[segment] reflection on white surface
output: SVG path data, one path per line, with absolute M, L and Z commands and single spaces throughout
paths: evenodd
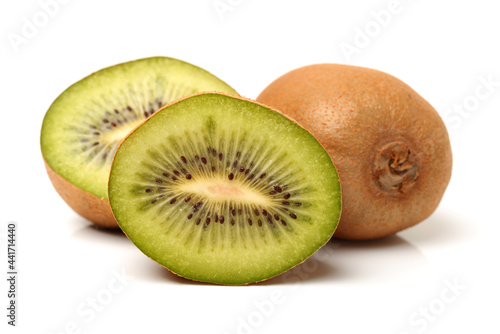
M 452 211 L 448 211 L 446 207 L 438 207 L 438 209 L 428 218 L 424 221 L 407 230 L 400 232 L 399 235 L 423 247 L 434 246 L 442 247 L 453 244 L 463 242 L 475 237 L 477 233 L 476 229 L 465 221 L 463 217 Z
M 399 236 L 392 236 L 387 238 L 371 241 L 345 241 L 333 239 L 307 260 L 284 274 L 258 284 L 261 285 L 295 284 L 299 281 L 303 284 L 317 283 L 328 284 L 333 284 L 344 281 L 355 282 L 370 282 L 390 277 L 396 279 L 406 275 L 414 275 L 420 271 L 425 270 L 427 263 L 425 256 L 413 245 Z M 150 259 L 137 249 L 129 239 L 119 230 L 106 230 L 90 225 L 80 229 L 73 233 L 73 238 L 96 247 L 119 250 L 123 255 L 119 262 L 125 262 L 131 275 L 140 281 L 162 283 L 202 284 L 179 277 Z

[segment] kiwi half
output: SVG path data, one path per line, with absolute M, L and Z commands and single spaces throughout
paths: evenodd
M 359 240 L 385 237 L 416 224 L 428 217 L 437 207 L 450 180 L 452 168 L 452 151 L 446 127 L 438 112 L 423 98 L 404 82 L 386 73 L 372 69 L 340 64 L 318 64 L 300 68 L 285 74 L 269 85 L 256 100 L 278 109 L 298 122 L 321 142 L 329 153 L 338 170 L 342 184 L 343 211 L 339 227 L 335 234 L 338 238 Z
M 313 136 L 294 122 L 274 110 L 246 99 L 213 93 L 206 93 L 185 98 L 160 110 L 127 136 L 116 152 L 109 179 L 109 200 L 117 222 L 133 243 L 145 254 L 178 275 L 194 280 L 232 285 L 239 285 L 264 280 L 279 274 L 304 261 L 330 239 L 337 225 L 341 209 L 340 186 L 336 170 L 327 152 Z
M 41 133 L 41 148 L 48 174 L 56 190 L 61 196 L 77 213 L 99 225 L 107 227 L 118 227 L 113 216 L 107 200 L 107 183 L 113 155 L 122 139 L 132 130 L 161 107 L 178 98 L 202 91 L 218 91 L 230 93 L 236 93 L 231 87 L 213 75 L 198 67 L 179 60 L 165 57 L 152 57 L 120 64 L 97 71 L 66 89 L 51 105 L 44 118 Z

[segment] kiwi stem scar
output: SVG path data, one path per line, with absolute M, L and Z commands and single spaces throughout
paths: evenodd
M 419 174 L 418 159 L 413 149 L 406 143 L 402 141 L 392 141 L 382 146 L 377 153 L 373 169 L 373 175 L 379 186 L 384 191 L 397 194 L 403 194 L 409 190 L 416 182 Z

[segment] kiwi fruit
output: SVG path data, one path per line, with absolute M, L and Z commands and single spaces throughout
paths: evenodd
M 173 100 L 201 91 L 218 91 L 230 93 L 236 93 L 231 87 L 213 75 L 198 67 L 179 60 L 165 57 L 152 57 L 119 64 L 97 71 L 67 88 L 51 105 L 44 118 L 41 133 L 41 150 L 49 177 L 56 190 L 69 206 L 82 216 L 103 227 L 118 227 L 110 209 L 107 197 L 107 183 L 113 155 L 122 139 L 132 130 L 157 110 Z
M 257 101 L 272 106 L 294 119 L 318 139 L 328 152 L 337 168 L 342 184 L 343 211 L 339 226 L 334 237 L 354 240 L 373 239 L 391 235 L 420 222 L 429 216 L 437 207 L 450 180 L 452 167 L 452 153 L 446 128 L 440 116 L 432 106 L 404 82 L 388 74 L 372 69 L 340 64 L 317 64 L 296 69 L 282 76 L 273 82 L 258 96 Z
M 184 98 L 158 111 L 126 137 L 117 150 L 111 169 L 108 188 L 110 205 L 118 223 L 130 240 L 145 254 L 177 275 L 193 280 L 229 285 L 240 285 L 264 280 L 279 274 L 304 261 L 330 239 L 337 226 L 341 209 L 340 186 L 336 170 L 327 152 L 313 136 L 294 122 L 276 111 L 248 99 L 217 93 L 203 93 Z

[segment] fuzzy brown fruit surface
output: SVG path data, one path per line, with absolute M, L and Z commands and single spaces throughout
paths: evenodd
M 48 175 L 56 191 L 61 197 L 75 212 L 102 227 L 107 228 L 117 228 L 118 226 L 111 210 L 108 200 L 100 198 L 92 194 L 77 187 L 58 174 L 44 161 L 44 164 Z
M 438 205 L 450 180 L 452 167 L 452 152 L 446 127 L 440 116 L 430 104 L 404 82 L 386 73 L 371 69 L 339 64 L 317 64 L 293 70 L 274 81 L 260 95 L 257 100 L 281 111 L 295 120 L 314 135 L 327 150 L 337 168 L 341 182 L 343 209 L 339 226 L 334 236 L 341 239 L 360 240 L 375 239 L 391 235 L 420 222 L 432 214 Z

